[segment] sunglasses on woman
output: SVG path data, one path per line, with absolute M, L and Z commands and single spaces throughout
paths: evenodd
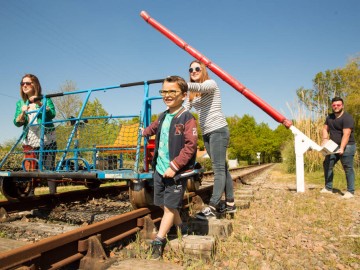
M 32 82 L 21 82 L 20 84 L 21 86 L 28 85 L 28 86 L 32 84 Z
M 190 68 L 189 69 L 190 74 L 191 73 L 195 71 L 197 72 L 201 71 L 201 68 L 199 67 L 194 68 L 196 69 Z

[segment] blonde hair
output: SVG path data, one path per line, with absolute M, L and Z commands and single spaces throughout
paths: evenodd
M 207 70 L 207 69 L 204 63 L 203 63 L 198 60 L 195 60 L 190 63 L 189 68 L 194 63 L 198 63 L 200 66 L 201 70 L 201 74 L 199 82 L 201 83 L 211 78 L 209 76 Z M 191 74 L 190 77 L 190 82 L 194 82 L 191 78 Z
M 199 83 L 201 83 L 211 78 L 209 76 L 207 70 L 207 69 L 204 63 L 203 63 L 198 60 L 193 60 L 190 64 L 189 66 L 190 68 L 193 63 L 197 63 L 199 64 L 201 69 L 201 73 L 199 81 Z M 190 103 L 195 97 L 197 97 L 201 96 L 201 93 L 193 92 L 190 91 L 189 95 L 189 99 Z M 191 73 L 190 76 L 190 82 L 194 82 L 195 81 L 191 79 Z

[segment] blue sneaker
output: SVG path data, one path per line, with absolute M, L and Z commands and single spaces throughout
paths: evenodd
M 154 260 L 158 260 L 162 258 L 165 245 L 166 244 L 160 241 L 155 240 L 151 242 L 151 259 Z

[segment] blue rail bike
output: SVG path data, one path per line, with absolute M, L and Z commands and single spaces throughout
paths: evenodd
M 57 99 L 65 99 L 64 102 L 69 102 L 73 96 L 85 96 L 76 112 L 76 116 L 65 116 L 61 119 L 53 120 L 55 127 L 49 128 L 45 119 L 46 109 L 45 105 L 37 110 L 27 112 L 31 120 L 10 150 L 4 157 L 0 164 L 0 191 L 10 201 L 20 200 L 29 196 L 30 191 L 41 184 L 51 181 L 58 183 L 68 183 L 85 186 L 90 189 L 98 189 L 101 184 L 112 181 L 123 181 L 129 186 L 130 200 L 134 208 L 146 207 L 152 204 L 153 192 L 153 170 L 150 165 L 153 157 L 154 147 L 154 138 L 143 138 L 140 134 L 140 127 L 147 127 L 151 122 L 152 108 L 153 102 L 163 99 L 158 95 L 150 95 L 150 85 L 162 83 L 163 79 L 122 84 L 114 86 L 50 94 L 40 97 L 44 105 L 48 98 Z M 95 93 L 110 94 L 117 90 L 126 98 L 126 91 L 122 92 L 118 89 L 136 86 L 143 90 L 143 98 L 141 107 L 134 114 L 122 115 L 102 115 L 98 113 L 91 114 L 87 106 Z M 194 164 L 194 169 L 176 177 L 187 177 L 187 191 L 196 191 L 201 184 L 203 170 L 199 164 Z M 39 125 L 36 120 L 39 113 L 43 118 Z M 52 139 L 55 143 L 49 143 Z

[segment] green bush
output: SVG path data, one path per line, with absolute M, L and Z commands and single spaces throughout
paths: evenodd
M 284 147 L 281 154 L 283 158 L 283 162 L 286 166 L 287 172 L 290 173 L 295 173 L 296 171 L 296 157 L 295 153 L 294 142 L 292 141 L 287 141 L 284 145 Z
M 198 157 L 197 162 L 201 164 L 202 168 L 206 171 L 212 171 L 212 163 L 210 158 L 199 158 Z
M 16 169 L 21 167 L 21 164 L 24 157 L 25 156 L 21 153 L 22 154 L 13 154 L 9 155 L 6 161 L 0 169 L 3 170 L 11 170 Z M 9 151 L 6 151 L 0 150 L 0 161 L 2 161 L 8 152 Z

